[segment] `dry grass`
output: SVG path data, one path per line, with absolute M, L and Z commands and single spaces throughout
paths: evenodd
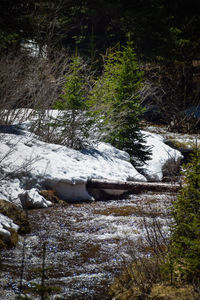
M 111 299 L 120 300 L 161 300 L 199 300 L 199 295 L 194 289 L 193 285 L 187 285 L 181 282 L 175 285 L 170 284 L 169 279 L 163 274 L 161 262 L 159 260 L 150 258 L 144 258 L 139 260 L 135 263 L 126 268 L 122 274 L 117 278 L 114 281 L 110 288 L 109 294 Z
M 197 300 L 199 299 L 199 295 L 194 291 L 194 289 L 192 285 L 175 286 L 160 284 L 157 284 L 153 285 L 149 299 L 153 299 L 173 300 L 179 300 L 177 299 L 184 300 Z
M 143 217 L 153 217 L 151 216 L 157 217 L 162 215 L 162 213 L 159 208 L 158 208 L 153 211 L 148 209 L 148 206 L 147 208 L 143 206 L 144 207 L 137 205 L 135 206 L 128 206 L 122 207 L 124 206 L 118 207 L 111 207 L 104 209 L 96 209 L 94 213 L 96 214 L 108 216 L 111 215 L 116 216 L 120 216 L 124 217 L 134 215 L 132 216 Z M 154 200 L 153 203 L 155 203 Z

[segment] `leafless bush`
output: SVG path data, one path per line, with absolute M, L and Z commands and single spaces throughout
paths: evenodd
M 193 131 L 197 128 L 199 128 L 199 120 L 194 116 L 197 114 L 192 114 L 184 113 L 188 107 L 194 106 L 198 105 L 199 92 L 195 91 L 194 86 L 193 75 L 194 71 L 191 65 L 187 65 L 186 63 L 175 63 L 171 65 L 163 66 L 154 64 L 148 64 L 143 67 L 145 74 L 145 78 L 143 87 L 141 91 L 142 101 L 144 106 L 148 106 L 155 105 L 160 115 L 161 121 L 167 124 L 170 129 L 178 131 L 187 132 Z
M 72 96 L 77 97 L 77 95 L 69 95 L 69 93 L 74 93 L 69 91 L 66 95 L 66 100 L 63 96 L 65 92 L 65 85 L 63 85 L 63 89 L 61 89 L 59 101 L 55 101 L 53 106 L 56 110 L 51 110 L 45 109 L 41 110 L 37 110 L 37 116 L 36 120 L 33 124 L 31 130 L 39 136 L 43 141 L 47 142 L 51 142 L 63 145 L 75 149 L 80 149 L 86 146 L 91 143 L 91 139 L 94 138 L 96 131 L 94 124 L 94 119 L 96 119 L 89 114 L 87 105 L 84 106 L 84 104 L 92 87 L 92 83 L 93 73 L 89 64 L 84 60 L 80 59 L 79 79 L 82 85 L 81 90 L 83 93 L 82 106 L 74 108 L 72 104 L 70 104 L 70 97 Z M 72 68 L 71 62 L 69 64 L 64 77 L 64 83 L 66 84 L 70 78 L 74 76 L 74 71 Z M 78 88 L 75 86 L 71 90 Z
M 30 52 L 23 52 L 15 57 L 12 53 L 0 59 L 0 96 L 1 100 L 0 107 L 0 125 L 3 125 L 0 130 L 4 130 L 3 126 L 23 122 L 27 120 L 31 120 L 31 125 L 30 130 L 39 136 L 42 141 L 56 143 L 75 148 L 80 148 L 87 143 L 87 138 L 89 135 L 88 127 L 89 129 L 91 121 L 85 114 L 85 112 L 77 110 L 75 113 L 75 122 L 76 128 L 70 125 L 70 111 L 56 111 L 51 110 L 58 99 L 61 100 L 60 96 L 63 92 L 63 87 L 67 77 L 70 73 L 70 58 L 65 51 L 59 51 L 59 53 L 54 50 L 48 49 L 50 56 L 42 57 L 35 57 L 30 55 Z M 85 85 L 87 88 L 86 95 L 91 88 L 93 73 L 86 62 L 82 60 L 81 75 L 84 79 Z M 71 145 L 73 139 L 73 147 Z
M 21 122 L 29 118 L 34 112 L 34 110 L 40 110 L 49 109 L 54 101 L 59 97 L 64 81 L 64 76 L 67 71 L 68 57 L 66 53 L 56 53 L 54 56 L 54 61 L 47 60 L 46 58 L 38 58 L 29 56 L 25 53 L 14 56 L 12 53 L 6 56 L 0 58 L 0 97 L 1 101 L 0 108 L 0 124 L 11 124 L 17 120 Z M 32 110 L 24 110 L 24 108 L 34 109 Z

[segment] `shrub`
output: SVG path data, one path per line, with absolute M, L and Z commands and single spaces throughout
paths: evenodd
M 64 75 L 67 63 L 66 57 L 66 53 L 58 53 L 60 54 L 54 53 L 54 61 L 43 58 L 32 57 L 26 53 L 20 53 L 16 54 L 12 52 L 6 55 L 2 55 L 0 59 L 0 124 L 12 124 L 17 121 L 19 123 L 31 118 L 37 109 L 38 110 L 39 121 L 34 123 L 34 131 L 38 133 L 40 122 L 44 115 L 44 110 L 49 109 L 54 101 L 59 97 L 64 81 Z
M 174 262 L 180 273 L 183 278 L 189 282 L 194 281 L 200 281 L 200 152 L 196 150 L 196 154 L 192 156 L 191 163 L 187 164 L 185 173 L 186 179 L 186 184 L 181 191 L 177 199 L 173 204 L 172 211 L 173 220 L 171 241 L 172 243 L 171 250 L 171 254 L 173 258 Z
M 171 131 L 182 132 L 199 132 L 199 124 L 200 124 L 198 116 L 199 96 L 199 92 L 198 88 L 195 88 L 195 83 L 198 72 L 198 68 L 194 68 L 186 61 L 184 62 L 175 62 L 167 65 L 150 63 L 146 64 L 141 68 L 144 70 L 144 83 L 141 92 L 142 103 L 147 109 L 145 116 L 148 121 L 152 121 L 165 123 Z
M 196 154 L 192 156 L 191 162 L 187 164 L 185 172 L 186 182 L 176 200 L 172 202 L 171 210 L 172 224 L 166 224 L 169 229 L 171 225 L 171 231 L 166 234 L 165 230 L 163 231 L 158 219 L 153 218 L 152 226 L 143 219 L 143 223 L 146 234 L 141 241 L 142 244 L 138 246 L 139 242 L 137 242 L 137 250 L 135 245 L 131 247 L 136 249 L 132 256 L 133 262 L 120 276 L 116 278 L 110 289 L 110 295 L 116 299 L 171 299 L 191 299 L 195 300 L 199 299 L 200 291 L 200 197 L 200 153 L 196 150 Z M 140 257 L 141 253 L 138 250 L 143 251 L 147 256 Z M 147 250 L 146 254 L 143 250 Z
M 199 298 L 198 293 L 196 293 L 192 285 L 184 284 L 174 285 L 170 285 L 162 275 L 162 266 L 159 261 L 149 258 L 147 259 L 141 259 L 136 263 L 129 266 L 124 271 L 119 277 L 115 279 L 114 283 L 110 286 L 109 294 L 113 299 L 118 300 L 148 300 L 152 299 L 174 300 L 178 299 L 185 300 L 198 300 Z

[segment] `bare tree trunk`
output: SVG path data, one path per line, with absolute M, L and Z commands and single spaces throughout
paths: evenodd
M 103 189 L 107 189 L 122 190 L 131 192 L 136 193 L 149 191 L 160 192 L 176 192 L 182 187 L 178 184 L 171 184 L 156 182 L 134 182 L 120 181 L 116 182 L 105 180 L 104 180 L 93 179 L 88 181 L 86 187 L 88 188 Z

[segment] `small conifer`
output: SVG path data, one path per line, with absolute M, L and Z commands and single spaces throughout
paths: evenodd
M 191 161 L 186 167 L 185 175 L 186 177 L 186 185 L 182 189 L 177 199 L 173 204 L 172 211 L 174 222 L 172 226 L 172 247 L 171 251 L 175 262 L 177 267 L 184 278 L 189 281 L 200 280 L 200 152 L 196 151 L 195 156 L 194 154 Z
M 132 41 L 128 41 L 126 46 L 121 49 L 113 51 L 109 53 L 105 62 L 103 74 L 96 82 L 90 96 L 90 101 L 93 102 L 95 113 L 100 117 L 100 128 L 104 133 L 104 141 L 109 142 L 114 146 L 129 153 L 133 164 L 138 165 L 148 159 L 149 151 L 145 145 L 143 136 L 140 130 L 140 120 L 144 110 L 140 104 L 139 90 L 141 86 L 142 78 L 143 73 L 139 69 Z
M 59 128 L 58 135 L 58 143 L 63 144 L 71 148 L 76 149 L 80 149 L 87 145 L 89 136 L 90 129 L 93 123 L 92 119 L 87 117 L 87 101 L 88 85 L 85 72 L 86 67 L 83 62 L 83 61 L 79 56 L 75 55 L 72 59 L 69 65 L 69 74 L 65 76 L 65 82 L 63 92 L 60 96 L 61 99 L 56 101 L 54 105 L 54 109 L 61 111 L 60 116 L 56 120 L 52 120 L 52 126 Z

